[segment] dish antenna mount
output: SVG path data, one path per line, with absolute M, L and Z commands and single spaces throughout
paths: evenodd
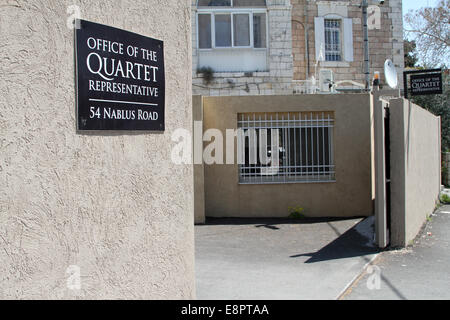
M 393 63 L 390 59 L 388 59 L 385 61 L 384 68 L 385 76 L 387 84 L 393 89 L 396 89 L 398 86 L 398 78 L 397 71 Z

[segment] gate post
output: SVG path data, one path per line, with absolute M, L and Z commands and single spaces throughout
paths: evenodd
M 385 147 L 385 127 L 384 123 L 385 113 L 385 108 L 388 104 L 387 102 L 380 100 L 380 95 L 377 91 L 372 94 L 374 113 L 374 129 L 375 151 L 375 233 L 377 246 L 384 249 L 388 244 L 387 233 L 386 189 L 386 175 L 385 158 L 386 154 Z

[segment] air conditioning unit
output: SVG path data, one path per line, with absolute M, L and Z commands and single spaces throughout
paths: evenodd
M 333 76 L 333 71 L 328 69 L 321 69 L 319 72 L 319 87 L 321 92 L 332 92 L 332 85 L 334 81 Z

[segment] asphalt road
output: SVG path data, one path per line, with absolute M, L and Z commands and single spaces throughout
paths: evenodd
M 406 249 L 387 251 L 380 254 L 374 262 L 371 273 L 365 272 L 357 282 L 347 293 L 343 299 L 368 299 L 372 300 L 391 299 L 409 300 L 424 299 L 450 299 L 450 205 L 441 207 L 432 217 L 432 221 L 427 224 L 412 246 Z
M 351 282 L 363 271 L 365 266 L 374 258 L 377 251 L 371 244 L 373 236 L 373 219 L 369 218 L 360 223 L 363 219 L 331 220 L 317 220 L 297 221 L 276 219 L 272 220 L 225 219 L 209 220 L 208 225 L 195 226 L 196 246 L 196 263 L 197 299 L 251 300 L 278 299 L 294 300 L 299 299 L 336 299 Z

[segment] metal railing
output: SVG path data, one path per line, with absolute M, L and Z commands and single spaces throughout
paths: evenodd
M 238 142 L 238 152 L 242 161 L 239 167 L 239 183 L 244 184 L 289 183 L 335 182 L 335 170 L 333 150 L 333 139 L 334 117 L 333 112 L 278 112 L 276 113 L 247 113 L 238 115 L 238 126 L 242 131 L 245 137 Z M 278 154 L 273 154 L 271 150 L 278 150 Z

